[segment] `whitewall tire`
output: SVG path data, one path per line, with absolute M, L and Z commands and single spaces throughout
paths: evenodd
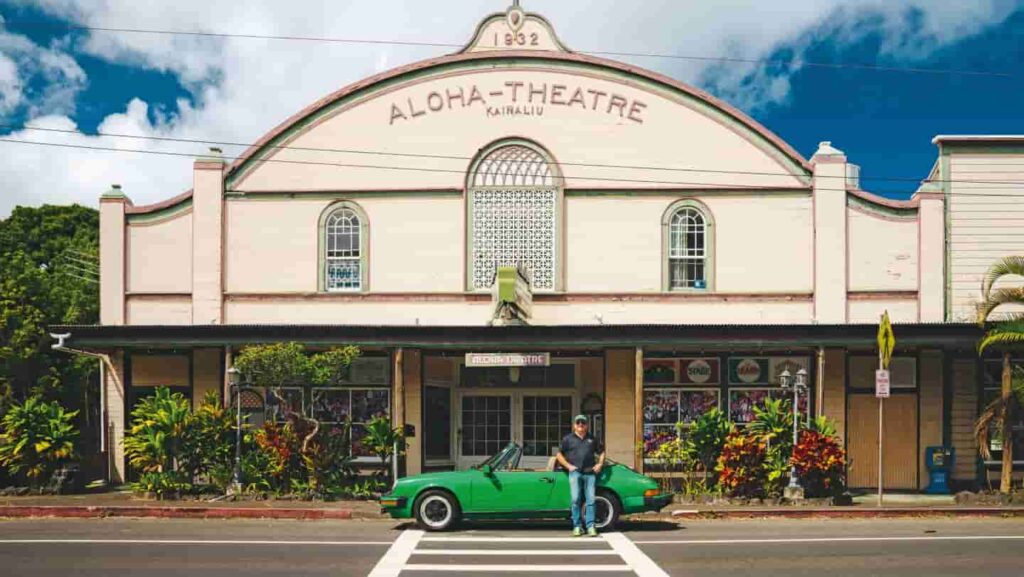
M 618 499 L 614 494 L 602 491 L 597 493 L 595 497 L 595 528 L 601 531 L 605 531 L 612 530 L 618 521 L 621 511 L 621 506 Z
M 422 528 L 428 531 L 444 531 L 453 527 L 461 519 L 461 510 L 457 501 L 450 493 L 438 490 L 430 490 L 421 495 L 415 502 L 414 511 L 417 524 Z

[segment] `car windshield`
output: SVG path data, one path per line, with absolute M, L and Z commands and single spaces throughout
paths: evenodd
M 503 449 L 480 464 L 474 467 L 478 469 L 486 465 L 490 466 L 492 470 L 502 470 L 514 468 L 519 459 L 520 449 L 516 443 L 512 442 Z

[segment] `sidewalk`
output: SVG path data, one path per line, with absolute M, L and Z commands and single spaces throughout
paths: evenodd
M 770 517 L 785 518 L 887 518 L 941 516 L 979 516 L 1024 517 L 1024 506 L 972 505 L 958 505 L 953 495 L 940 495 L 892 493 L 884 495 L 882 506 L 878 506 L 876 493 L 860 493 L 853 496 L 853 505 L 847 506 L 783 505 L 778 506 L 706 505 L 699 504 L 691 505 L 678 504 L 671 507 L 672 518 L 766 518 Z
M 137 498 L 129 491 L 112 491 L 79 495 L 0 497 L 0 517 L 74 517 L 78 518 L 103 517 L 207 518 L 262 518 L 307 520 L 330 519 L 377 519 L 384 518 L 377 503 L 373 501 L 338 501 L 334 502 L 287 500 L 218 500 L 177 500 L 165 501 Z

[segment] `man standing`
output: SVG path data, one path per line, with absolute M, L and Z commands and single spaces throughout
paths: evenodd
M 573 419 L 573 431 L 562 439 L 557 457 L 558 462 L 568 471 L 571 497 L 571 513 L 574 536 L 582 536 L 585 524 L 581 518 L 580 503 L 581 492 L 585 499 L 585 523 L 586 531 L 589 536 L 596 536 L 595 521 L 595 506 L 596 478 L 603 467 L 605 456 L 603 447 L 589 432 L 589 421 L 585 415 L 580 414 Z

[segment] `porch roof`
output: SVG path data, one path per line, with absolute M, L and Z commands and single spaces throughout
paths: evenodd
M 735 325 L 648 325 L 474 326 L 376 326 L 354 325 L 200 325 L 166 326 L 57 325 L 49 327 L 52 334 L 71 334 L 65 343 L 72 347 L 113 348 L 155 348 L 220 346 L 295 341 L 313 345 L 351 344 L 366 347 L 407 347 L 431 349 L 464 349 L 468 347 L 533 348 L 540 347 L 569 349 L 631 347 L 693 347 L 707 350 L 726 349 L 770 349 L 825 346 L 832 347 L 870 348 L 876 345 L 877 324 L 809 325 L 753 324 Z M 894 325 L 898 348 L 973 348 L 985 330 L 974 323 L 915 323 Z

